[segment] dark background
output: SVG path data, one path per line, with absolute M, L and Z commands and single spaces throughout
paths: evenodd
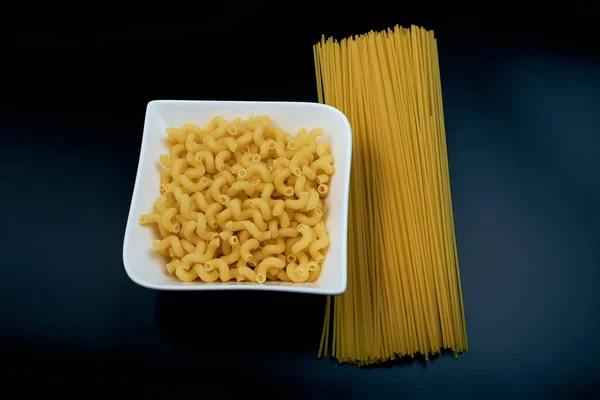
M 599 212 L 598 119 L 600 108 L 600 62 L 593 9 L 582 2 L 569 2 L 525 15 L 521 8 L 503 3 L 477 15 L 452 15 L 430 6 L 418 13 L 367 2 L 356 8 L 348 4 L 325 10 L 319 4 L 255 3 L 236 5 L 229 3 L 196 10 L 145 4 L 152 14 L 117 12 L 92 5 L 18 11 L 5 11 L 0 29 L 0 61 L 3 67 L 0 106 L 3 276 L 0 280 L 0 360 L 4 387 L 60 393 L 159 396 L 260 393 L 284 398 L 325 397 L 372 398 L 493 397 L 590 397 L 600 395 L 598 355 Z M 126 277 L 121 259 L 124 230 L 137 167 L 145 106 L 152 99 L 294 100 L 317 101 L 311 46 L 324 34 L 339 37 L 413 23 L 435 30 L 438 36 L 456 228 L 471 352 L 456 360 L 446 355 L 428 363 L 398 364 L 363 370 L 315 358 L 323 312 L 323 298 L 317 296 L 258 293 L 161 293 L 138 287 Z

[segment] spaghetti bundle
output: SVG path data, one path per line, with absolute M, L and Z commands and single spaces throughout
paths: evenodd
M 319 102 L 338 108 L 349 118 L 353 132 L 353 152 L 349 209 L 348 256 L 348 286 L 343 295 L 327 299 L 319 357 L 330 354 L 340 362 L 364 365 L 420 354 L 427 358 L 446 349 L 457 354 L 468 350 L 466 327 L 453 219 L 437 45 L 433 32 L 414 26 L 409 29 L 397 27 L 386 31 L 363 34 L 338 41 L 325 37 L 313 47 Z

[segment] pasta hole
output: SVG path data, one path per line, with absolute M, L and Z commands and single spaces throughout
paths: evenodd
M 294 269 L 294 272 L 299 276 L 303 276 L 307 273 L 306 272 L 303 268 L 300 268 L 298 267 Z
M 269 150 L 274 150 L 276 147 L 276 142 L 272 140 L 270 141 L 268 146 Z
M 328 192 L 328 188 L 327 185 L 321 184 L 320 184 L 317 189 L 320 194 L 326 194 Z
M 243 178 L 247 175 L 247 172 L 245 168 L 241 168 L 238 173 L 238 177 Z
M 250 183 L 254 186 L 258 185 L 260 184 L 260 180 L 258 179 L 255 180 L 251 182 L 253 183 Z
M 246 154 L 250 152 L 250 147 L 247 145 L 246 145 L 241 148 L 243 149 L 241 149 L 243 154 Z
M 180 231 L 181 227 L 182 226 L 178 223 L 176 224 L 175 224 L 173 228 L 175 233 L 178 233 Z
M 288 196 L 292 196 L 294 193 L 294 189 L 290 187 L 287 187 L 284 192 L 285 195 Z
M 261 158 L 259 154 L 254 154 L 252 157 L 252 161 L 256 163 L 260 162 L 261 160 Z
M 211 221 L 210 226 L 213 228 L 217 228 L 218 226 L 218 224 L 216 220 L 215 221 Z M 216 233 L 215 234 L 218 238 L 218 233 Z
M 237 244 L 239 241 L 238 237 L 234 235 L 229 238 L 229 242 L 232 246 Z
M 296 167 L 293 172 L 294 175 L 296 176 L 300 176 L 302 172 L 300 168 Z
M 222 195 L 220 196 L 219 197 L 219 203 L 223 204 L 221 205 L 227 205 L 230 200 L 229 196 L 227 195 Z
M 296 261 L 297 260 L 296 256 L 295 256 L 291 254 L 287 256 L 287 259 L 288 263 L 292 263 Z
M 297 143 L 295 141 L 291 140 L 289 141 L 287 146 L 289 150 L 293 150 L 292 151 L 297 149 Z
M 236 135 L 237 133 L 237 127 L 235 126 L 230 126 L 228 130 L 228 133 L 231 135 Z
M 209 272 L 213 270 L 214 268 L 210 262 L 206 262 L 203 267 L 203 269 L 207 272 Z
M 253 261 L 251 261 L 252 257 L 251 253 L 250 255 L 249 253 L 248 255 L 244 257 L 244 259 L 246 262 L 252 266 Z M 255 263 L 254 264 L 255 266 Z
M 256 277 L 257 282 L 262 284 L 263 283 L 266 281 L 266 276 L 263 274 L 257 274 Z
M 323 215 L 323 212 L 321 208 L 316 208 L 314 212 L 315 212 L 316 215 L 321 216 Z
M 193 151 L 196 147 L 196 143 L 192 141 L 193 142 L 188 143 L 188 147 L 187 145 L 189 151 Z

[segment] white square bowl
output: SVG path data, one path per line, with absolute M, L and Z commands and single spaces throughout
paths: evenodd
M 337 295 L 345 292 L 347 280 L 347 242 L 348 208 L 352 143 L 351 127 L 345 115 L 336 108 L 318 103 L 298 102 L 196 101 L 158 100 L 149 102 L 147 107 L 137 174 L 124 238 L 123 259 L 125 269 L 129 277 L 136 283 L 144 287 L 160 290 L 259 290 L 332 295 Z M 330 182 L 329 194 L 324 201 L 326 221 L 331 243 L 326 253 L 320 277 L 314 282 L 299 284 L 275 281 L 268 281 L 262 284 L 244 282 L 208 283 L 198 281 L 187 283 L 181 282 L 174 276 L 167 273 L 164 258 L 154 252 L 152 244 L 157 237 L 154 229 L 139 224 L 139 214 L 152 212 L 154 202 L 159 194 L 159 155 L 169 152 L 164 142 L 166 128 L 191 123 L 204 126 L 217 114 L 229 120 L 239 116 L 245 119 L 257 114 L 268 115 L 274 124 L 293 135 L 301 128 L 323 128 L 325 135 L 319 139 L 329 141 L 334 161 L 335 170 Z

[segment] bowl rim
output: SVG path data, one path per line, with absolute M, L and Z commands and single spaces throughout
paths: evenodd
M 224 104 L 245 106 L 252 105 L 300 105 L 327 109 L 341 117 L 345 128 L 342 132 L 347 138 L 347 150 L 348 158 L 346 167 L 349 183 L 346 188 L 344 197 L 349 199 L 351 163 L 352 157 L 352 131 L 350 123 L 345 114 L 335 107 L 322 103 L 303 101 L 272 101 L 240 100 L 205 100 L 173 99 L 155 99 L 149 101 L 145 107 L 144 120 L 136 173 L 130 201 L 123 239 L 122 259 L 125 271 L 130 280 L 146 289 L 166 291 L 217 291 L 222 290 L 269 291 L 321 295 L 340 295 L 346 291 L 348 270 L 347 265 L 348 209 L 347 205 L 345 222 L 346 234 L 343 247 L 346 252 L 346 259 L 345 268 L 342 268 L 342 278 L 336 284 L 326 288 L 319 288 L 297 285 L 253 285 L 241 283 L 216 283 L 199 285 L 194 283 L 160 284 L 153 283 L 140 279 L 131 269 L 126 261 L 129 248 L 127 244 L 130 240 L 130 228 L 132 218 L 137 219 L 132 213 L 136 199 L 136 192 L 142 169 L 142 163 L 144 159 L 144 153 L 147 141 L 147 131 L 149 111 L 153 105 L 163 103 L 183 104 L 188 103 L 220 105 Z

